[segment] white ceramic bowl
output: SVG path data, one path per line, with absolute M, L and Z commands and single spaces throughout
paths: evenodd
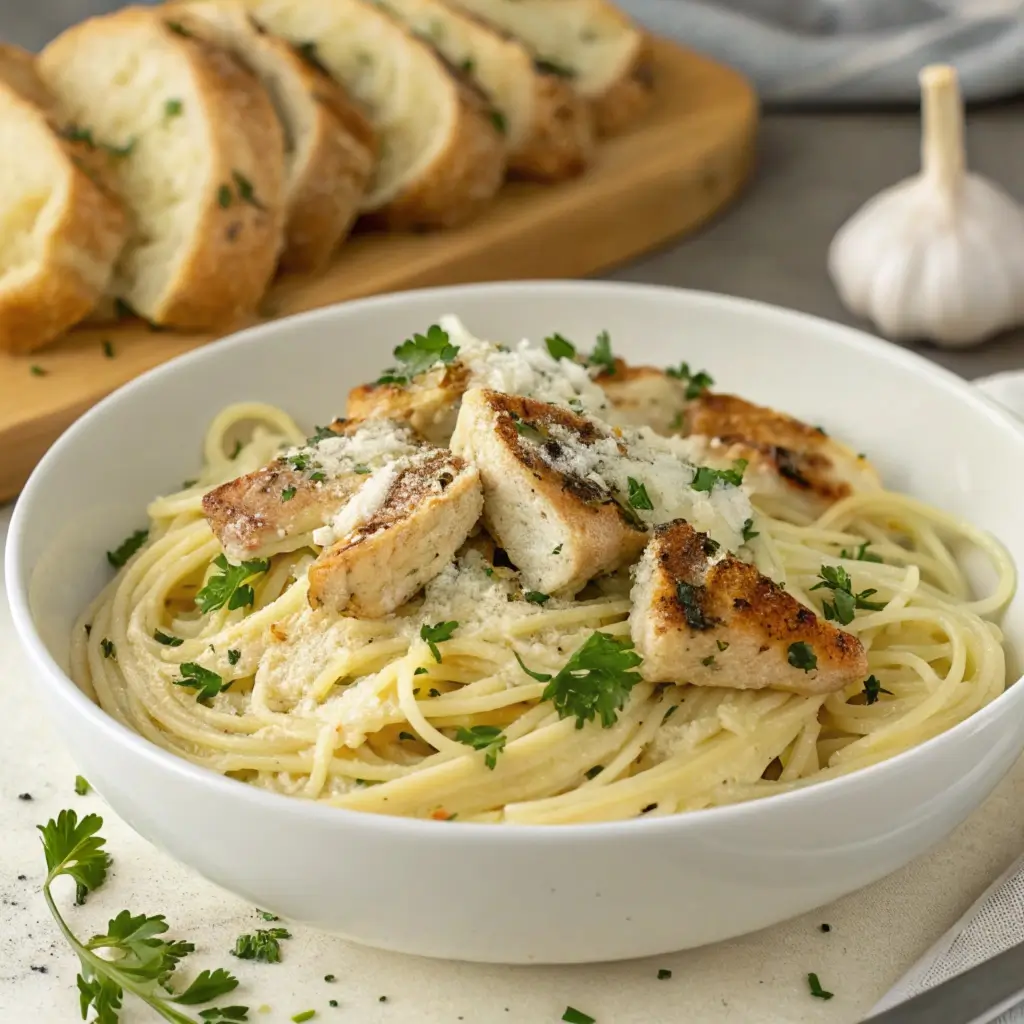
M 28 483 L 14 514 L 5 561 L 13 617 L 36 672 L 24 686 L 44 692 L 49 713 L 85 776 L 135 830 L 211 880 L 262 907 L 371 945 L 438 957 L 497 962 L 581 962 L 642 956 L 704 944 L 761 928 L 830 901 L 898 869 L 951 831 L 988 794 L 1024 746 L 1024 686 L 1015 686 L 972 719 L 911 751 L 862 772 L 767 800 L 662 819 L 561 827 L 504 827 L 396 819 L 322 807 L 245 787 L 177 759 L 116 724 L 78 690 L 65 674 L 72 619 L 110 577 L 104 553 L 140 524 L 147 501 L 194 473 L 200 454 L 200 437 L 213 414 L 227 403 L 251 398 L 279 403 L 310 426 L 342 411 L 347 387 L 376 375 L 398 340 L 453 311 L 477 334 L 510 341 L 557 331 L 585 343 L 607 328 L 618 351 L 632 360 L 664 365 L 683 359 L 710 370 L 721 388 L 786 409 L 843 437 L 877 461 L 887 481 L 995 532 L 1023 565 L 1024 434 L 1006 413 L 958 378 L 901 349 L 840 326 L 751 302 L 652 287 L 577 282 L 503 284 L 423 291 L 366 300 L 259 327 L 176 360 L 120 390 L 84 417 L 51 449 Z M 1006 618 L 1010 645 L 1024 651 L 1024 616 L 1019 598 Z

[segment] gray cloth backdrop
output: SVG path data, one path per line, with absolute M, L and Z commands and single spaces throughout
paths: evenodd
M 956 64 L 968 100 L 993 99 L 1024 91 L 1024 0 L 618 0 L 635 18 L 653 30 L 699 49 L 739 68 L 755 81 L 765 102 L 779 104 L 830 104 L 913 101 L 917 95 L 916 75 L 921 66 L 935 61 Z M 123 6 L 110 0 L 0 0 L 0 39 L 37 49 L 68 25 L 87 16 Z

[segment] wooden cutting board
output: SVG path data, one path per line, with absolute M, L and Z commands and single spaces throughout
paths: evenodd
M 655 99 L 651 109 L 632 131 L 601 143 L 594 167 L 579 179 L 553 186 L 518 183 L 507 184 L 492 208 L 468 226 L 440 233 L 419 235 L 358 234 L 346 243 L 328 270 L 318 276 L 280 278 L 266 297 L 259 316 L 269 319 L 372 294 L 452 283 L 508 279 L 579 277 L 605 270 L 697 228 L 736 196 L 752 171 L 758 104 L 750 85 L 737 72 L 661 39 L 655 43 Z M 108 393 L 158 364 L 213 340 L 210 335 L 155 331 L 135 319 L 111 326 L 74 329 L 53 348 L 24 358 L 0 354 L 0 502 L 15 496 L 46 449 L 74 420 Z

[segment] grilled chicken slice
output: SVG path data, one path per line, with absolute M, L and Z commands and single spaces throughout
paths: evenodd
M 825 694 L 866 678 L 868 666 L 865 650 L 857 638 L 827 623 L 752 566 L 724 552 L 709 538 L 681 519 L 658 527 L 636 570 L 630 619 L 632 637 L 643 662 L 640 671 L 646 680 L 743 689 L 778 689 L 806 695 Z
M 310 604 L 314 609 L 326 607 L 336 612 L 368 618 L 379 618 L 397 609 L 446 567 L 479 520 L 484 501 L 478 471 L 463 459 L 446 451 L 432 450 L 395 461 L 376 471 L 356 498 L 340 512 L 330 526 L 339 538 L 323 550 L 308 571 Z
M 450 447 L 479 466 L 483 488 L 485 525 L 519 571 L 526 587 L 544 593 L 579 591 L 592 577 L 627 563 L 637 556 L 646 542 L 646 526 L 632 510 L 618 502 L 610 489 L 581 472 L 560 469 L 550 463 L 563 453 L 563 444 L 552 435 L 569 436 L 585 447 L 602 441 L 616 449 L 617 443 L 595 422 L 554 405 L 476 388 L 465 394 Z
M 816 517 L 835 502 L 856 492 L 881 489 L 881 481 L 875 468 L 868 460 L 816 428 L 772 409 L 756 405 L 735 396 L 705 392 L 687 405 L 683 419 L 684 431 L 691 439 L 692 458 L 718 468 L 741 458 L 748 461 L 746 480 L 755 494 L 780 499 L 788 505 L 796 504 L 807 516 Z
M 470 376 L 468 368 L 462 362 L 453 362 L 430 370 L 406 384 L 390 383 L 371 383 L 360 385 L 349 392 L 346 410 L 347 417 L 359 419 L 372 419 L 384 417 L 406 422 L 433 444 L 446 446 L 454 429 L 462 395 L 469 386 Z
M 379 466 L 422 449 L 423 441 L 411 427 L 393 420 L 337 420 L 306 443 L 285 453 L 264 468 L 230 481 L 208 492 L 203 499 L 203 513 L 229 559 L 236 562 L 296 549 L 310 543 L 312 532 L 323 526 L 366 482 L 370 473 Z

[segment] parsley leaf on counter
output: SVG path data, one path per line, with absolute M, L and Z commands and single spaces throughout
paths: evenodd
M 557 360 L 563 358 L 572 360 L 576 358 L 576 349 L 574 344 L 556 331 L 555 333 L 545 338 L 545 344 L 550 355 Z
M 834 994 L 823 989 L 816 973 L 808 973 L 807 979 L 810 990 L 810 994 L 814 997 L 820 998 L 826 1000 L 833 998 Z
M 552 701 L 561 718 L 575 716 L 578 729 L 599 714 L 603 728 L 608 728 L 617 721 L 617 713 L 624 705 L 633 686 L 641 680 L 640 674 L 632 670 L 641 664 L 642 659 L 633 649 L 633 641 L 627 638 L 619 639 L 597 630 L 580 646 L 556 675 L 534 672 L 527 667 L 516 652 L 515 657 L 524 672 L 538 681 L 548 683 L 540 699 Z
M 823 609 L 826 620 L 839 622 L 845 626 L 853 621 L 856 609 L 877 611 L 885 608 L 885 602 L 875 602 L 867 600 L 878 592 L 874 589 L 867 589 L 858 593 L 852 592 L 852 580 L 844 568 L 822 565 L 819 574 L 820 583 L 811 588 L 812 591 L 824 588 L 832 590 L 834 602 L 823 602 Z
M 571 1006 L 567 1006 L 562 1016 L 561 1020 L 570 1024 L 596 1024 L 596 1019 L 578 1010 Z
M 377 384 L 407 384 L 413 378 L 430 369 L 438 363 L 449 364 L 454 360 L 460 348 L 449 343 L 449 335 L 439 325 L 431 325 L 425 334 L 416 334 L 395 348 L 393 354 L 402 365 L 401 369 L 391 368 L 384 371 Z
M 442 658 L 438 644 L 451 639 L 458 625 L 458 621 L 446 621 L 437 623 L 432 626 L 425 624 L 420 628 L 420 638 L 426 642 L 435 661 L 441 664 Z
M 107 551 L 106 555 L 109 563 L 115 568 L 119 569 L 124 566 L 127 562 L 145 543 L 148 539 L 149 529 L 142 529 L 134 532 L 127 538 L 113 551 Z
M 456 732 L 456 738 L 458 742 L 471 746 L 474 750 L 484 751 L 486 768 L 493 770 L 496 766 L 497 757 L 504 749 L 507 739 L 503 731 L 500 727 L 485 725 L 479 725 L 468 728 L 459 726 Z
M 195 601 L 201 612 L 206 613 L 216 610 L 227 604 L 229 610 L 234 610 L 254 603 L 254 590 L 246 582 L 254 576 L 269 571 L 270 562 L 265 559 L 252 559 L 237 565 L 229 563 L 225 555 L 221 554 L 214 559 L 214 563 L 222 572 L 210 575 L 205 586 L 196 594 Z
M 194 1019 L 175 1008 L 208 1002 L 238 987 L 237 979 L 222 969 L 201 972 L 189 986 L 178 994 L 172 988 L 173 974 L 180 960 L 195 949 L 192 943 L 163 938 L 168 929 L 164 916 L 133 915 L 125 909 L 108 921 L 107 932 L 83 942 L 74 935 L 58 909 L 52 895 L 52 883 L 61 876 L 71 877 L 76 885 L 76 904 L 84 902 L 86 895 L 104 884 L 110 859 L 104 848 L 106 839 L 98 835 L 103 819 L 92 813 L 79 821 L 74 811 L 66 810 L 40 828 L 48 873 L 43 884 L 43 897 L 63 936 L 77 954 L 81 967 L 77 982 L 83 1021 L 93 1011 L 93 1024 L 118 1024 L 125 992 L 134 995 L 170 1024 L 196 1024 Z M 200 1018 L 209 1024 L 247 1020 L 247 1007 L 228 1007 L 200 1011 Z M 114 954 L 109 958 L 99 952 Z
M 258 929 L 252 933 L 238 936 L 232 954 L 240 959 L 252 960 L 268 963 L 277 963 L 281 961 L 281 954 L 279 940 L 291 938 L 291 934 L 284 928 L 274 928 L 272 929 Z
M 84 796 L 90 792 L 91 787 L 87 780 L 82 775 L 76 775 L 74 785 L 74 790 L 77 795 Z
M 687 362 L 683 361 L 678 368 L 669 367 L 666 371 L 667 376 L 682 381 L 686 382 L 685 399 L 690 400 L 695 399 L 714 384 L 714 379 L 704 370 L 692 372 Z
M 206 703 L 215 696 L 227 689 L 231 685 L 231 681 L 225 683 L 220 675 L 195 663 L 187 662 L 179 665 L 183 678 L 171 681 L 176 685 L 196 689 L 196 700 L 201 703 Z

